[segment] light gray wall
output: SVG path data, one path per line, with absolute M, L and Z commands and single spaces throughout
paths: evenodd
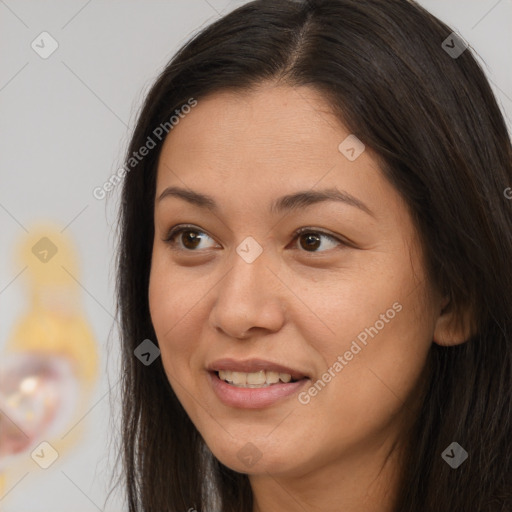
M 95 199 L 92 194 L 119 166 L 135 113 L 147 88 L 178 47 L 202 26 L 244 2 L 229 2 L 225 0 L 172 0 L 168 1 L 116 0 L 57 0 L 41 2 L 34 0 L 0 0 L 0 255 L 0 350 L 5 343 L 15 322 L 26 309 L 21 273 L 22 264 L 13 257 L 13 246 L 38 220 L 49 220 L 58 224 L 75 243 L 81 260 L 80 284 L 83 288 L 83 308 L 101 348 L 101 379 L 84 422 L 87 434 L 82 443 L 46 471 L 34 465 L 15 474 L 5 490 L 8 494 L 0 503 L 2 512 L 83 512 L 103 510 L 112 456 L 107 458 L 106 434 L 109 429 L 109 398 L 115 403 L 118 395 L 108 390 L 117 382 L 115 349 L 107 369 L 106 342 L 113 323 L 114 303 L 113 257 L 114 239 L 113 227 L 120 186 L 111 195 L 109 201 Z M 512 110 L 512 0 L 421 0 L 421 4 L 461 33 L 486 63 L 486 71 L 511 128 Z M 46 30 L 58 43 L 58 49 L 45 60 L 30 47 L 33 40 L 42 47 L 39 35 Z M 124 507 L 115 493 L 104 510 L 119 511 Z M 43 49 L 52 48 L 47 38 Z

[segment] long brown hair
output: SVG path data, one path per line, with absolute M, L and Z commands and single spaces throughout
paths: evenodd
M 477 331 L 462 345 L 447 347 L 431 344 L 427 382 L 399 492 L 397 512 L 503 512 L 512 510 L 512 298 L 512 203 L 503 192 L 512 185 L 512 153 L 510 137 L 493 93 L 470 47 L 456 57 L 441 46 L 453 30 L 414 2 L 403 0 L 256 0 L 238 8 L 199 32 L 177 52 L 152 86 L 141 109 L 127 153 L 127 161 L 152 137 L 156 145 L 124 178 L 118 228 L 120 237 L 117 255 L 117 313 L 121 330 L 122 356 L 122 465 L 129 511 L 162 512 L 194 509 L 198 512 L 252 512 L 253 500 L 248 476 L 225 467 L 211 453 L 174 394 L 159 359 L 147 367 L 134 356 L 134 349 L 146 338 L 158 344 L 149 314 L 148 289 L 154 229 L 153 216 L 157 163 L 163 140 L 156 138 L 153 132 L 193 97 L 198 101 L 214 92 L 229 89 L 244 91 L 262 82 L 279 80 L 291 86 L 311 86 L 323 94 L 346 127 L 379 156 L 384 174 L 406 200 L 423 243 L 430 277 L 450 298 L 456 312 L 470 308 Z M 454 440 L 470 453 L 467 461 L 454 470 L 440 456 Z

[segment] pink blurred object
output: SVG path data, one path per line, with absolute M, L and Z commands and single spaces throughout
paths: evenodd
M 26 453 L 42 441 L 64 434 L 77 408 L 80 389 L 79 383 L 68 358 L 52 355 L 47 352 L 22 352 L 2 355 L 0 362 L 0 471 L 6 468 L 8 464 L 17 454 Z

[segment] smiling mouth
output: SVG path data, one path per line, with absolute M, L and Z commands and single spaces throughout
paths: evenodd
M 278 384 L 282 384 L 293 383 L 304 379 L 293 379 L 290 374 L 273 371 L 265 371 L 265 370 L 249 373 L 225 370 L 213 371 L 219 379 L 235 387 L 244 388 L 260 388 L 269 387 Z

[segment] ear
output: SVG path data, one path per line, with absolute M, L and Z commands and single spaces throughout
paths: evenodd
M 473 335 L 475 331 L 472 312 L 470 306 L 465 306 L 462 308 L 455 308 L 450 298 L 445 297 L 440 306 L 440 312 L 435 324 L 433 339 L 434 343 L 443 346 L 452 346 L 464 343 Z

